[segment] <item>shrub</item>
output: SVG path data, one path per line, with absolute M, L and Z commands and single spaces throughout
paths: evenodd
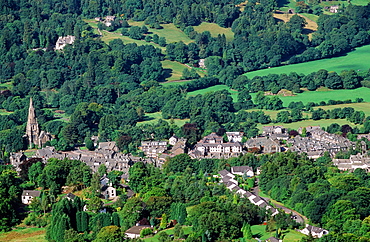
M 140 233 L 140 237 L 142 238 L 148 235 L 151 235 L 153 232 L 151 228 L 145 228 L 141 230 Z

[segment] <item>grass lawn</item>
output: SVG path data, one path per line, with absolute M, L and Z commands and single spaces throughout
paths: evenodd
M 188 93 L 188 96 L 195 96 L 199 94 L 204 95 L 205 93 L 217 91 L 222 90 L 228 90 L 231 94 L 232 97 L 235 103 L 237 100 L 237 91 L 229 88 L 228 86 L 224 85 L 216 85 L 207 88 L 194 91 Z
M 329 71 L 335 71 L 339 73 L 343 70 L 349 70 L 351 69 L 364 71 L 370 69 L 370 44 L 365 46 L 359 47 L 353 51 L 343 56 L 324 59 L 295 64 L 288 65 L 276 67 L 265 69 L 249 72 L 245 74 L 248 78 L 252 78 L 255 76 L 263 76 L 271 74 L 281 74 L 285 73 L 288 74 L 292 72 L 307 74 L 317 71 L 321 69 L 325 69 Z
M 171 119 L 163 119 L 162 117 L 162 113 L 160 112 L 157 112 L 153 113 L 146 113 L 145 116 L 146 121 L 138 122 L 137 125 L 149 124 L 153 124 L 157 123 L 159 119 L 162 119 L 168 122 L 171 122 Z M 173 119 L 174 124 L 180 127 L 184 125 L 185 123 L 191 121 L 188 119 Z
M 46 242 L 45 236 L 46 230 L 45 228 L 31 228 L 19 227 L 9 232 L 1 233 L 0 234 L 0 241 L 15 242 L 42 242 Z
M 225 28 L 221 27 L 215 23 L 208 23 L 204 22 L 197 26 L 193 26 L 195 31 L 196 31 L 199 33 L 201 33 L 205 31 L 209 31 L 210 32 L 212 37 L 217 37 L 219 33 L 220 34 L 225 34 L 227 41 L 229 41 L 233 40 L 234 36 L 234 34 L 231 29 L 232 28 Z
M 158 234 L 160 233 L 158 233 L 152 237 L 144 238 L 143 240 L 146 242 L 156 242 L 160 241 L 158 239 Z M 192 228 L 188 226 L 183 226 L 184 234 L 190 234 L 192 232 Z M 169 228 L 171 229 L 162 230 L 165 232 L 169 235 L 173 234 L 174 228 Z
M 190 70 L 192 68 L 190 68 L 183 64 L 175 61 L 165 60 L 163 61 L 161 61 L 163 67 L 166 73 L 166 80 L 170 82 L 172 81 L 176 81 L 180 80 L 181 77 L 184 69 L 186 68 Z M 204 73 L 199 71 L 196 72 L 201 76 L 204 76 Z M 178 82 L 179 84 L 184 83 L 184 81 L 180 82 Z

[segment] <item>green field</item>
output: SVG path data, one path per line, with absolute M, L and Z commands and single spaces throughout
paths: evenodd
M 297 122 L 291 123 L 280 123 L 260 124 L 257 125 L 257 126 L 261 132 L 262 130 L 262 126 L 277 125 L 281 125 L 285 127 L 286 128 L 297 130 L 300 127 L 315 126 L 328 127 L 330 124 L 335 123 L 336 123 L 342 126 L 343 125 L 347 124 L 351 126 L 353 128 L 357 126 L 358 127 L 360 127 L 350 122 L 345 119 L 330 119 L 314 120 L 308 119 L 310 120 L 305 120 Z
M 362 111 L 364 112 L 366 116 L 370 116 L 370 103 L 368 102 L 363 102 L 365 103 L 360 103 L 342 104 L 334 105 L 322 106 L 314 107 L 314 109 L 321 108 L 325 110 L 329 110 L 337 108 L 351 107 L 355 109 L 357 111 Z
M 163 61 L 161 61 L 163 67 L 166 73 L 166 80 L 170 82 L 180 80 L 183 70 L 186 68 L 190 70 L 192 68 L 190 68 L 183 64 L 175 61 L 165 60 Z M 204 76 L 204 73 L 197 71 L 197 72 L 200 76 Z M 184 81 L 181 82 L 178 82 L 180 86 L 180 84 L 184 83 Z
M 160 118 L 170 123 L 172 121 L 169 119 L 163 119 L 162 117 L 162 113 L 160 112 L 156 112 L 154 113 L 146 113 L 145 116 L 146 120 L 141 122 L 138 122 L 137 125 L 150 124 L 156 124 Z M 175 125 L 179 126 L 179 127 L 183 126 L 186 122 L 189 122 L 189 119 L 172 119 Z
M 215 23 L 209 23 L 203 22 L 198 26 L 194 26 L 194 30 L 198 32 L 199 33 L 201 33 L 205 31 L 209 31 L 210 32 L 212 37 L 217 37 L 219 33 L 220 34 L 225 34 L 227 41 L 229 41 L 233 40 L 234 36 L 234 34 L 231 29 L 232 28 L 225 28 L 221 27 Z
M 46 242 L 45 236 L 46 230 L 45 228 L 29 228 L 19 227 L 9 232 L 1 233 L 0 234 L 0 241 L 15 242 Z
M 362 87 L 360 88 L 347 90 L 345 89 L 338 90 L 320 91 L 308 91 L 298 94 L 295 96 L 279 96 L 283 102 L 283 104 L 285 107 L 289 105 L 289 103 L 293 101 L 295 102 L 302 101 L 305 105 L 309 102 L 317 102 L 324 101 L 326 102 L 330 100 L 342 100 L 342 101 L 350 99 L 354 101 L 357 98 L 363 98 L 365 102 L 370 102 L 370 88 Z M 253 93 L 252 96 L 256 96 Z
M 183 41 L 186 44 L 190 44 L 188 43 L 193 42 L 181 29 L 177 28 L 174 24 L 170 23 L 171 24 L 162 24 L 160 25 L 164 28 L 162 29 L 154 29 L 150 28 L 147 26 L 149 31 L 149 35 L 157 34 L 160 37 L 165 37 L 168 43 Z M 138 22 L 129 20 L 128 22 L 130 26 L 138 26 L 140 27 L 144 25 L 143 21 Z
M 307 74 L 317 71 L 321 69 L 325 69 L 329 71 L 335 71 L 339 73 L 343 70 L 347 70 L 351 69 L 363 71 L 370 69 L 370 45 L 365 46 L 359 47 L 344 56 L 330 58 L 301 63 L 283 66 L 276 67 L 265 69 L 249 72 L 245 74 L 248 78 L 252 78 L 255 76 L 265 76 L 271 74 L 281 74 L 285 73 L 288 74 L 292 72 Z
M 229 88 L 228 86 L 224 85 L 216 85 L 207 88 L 194 91 L 188 93 L 188 96 L 195 96 L 199 94 L 204 95 L 205 93 L 217 91 L 222 90 L 228 90 L 231 94 L 232 97 L 235 103 L 237 100 L 237 91 Z

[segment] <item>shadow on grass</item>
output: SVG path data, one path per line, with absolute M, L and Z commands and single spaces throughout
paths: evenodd
M 164 79 L 166 79 L 172 76 L 173 70 L 171 69 L 165 68 L 164 70 L 163 68 L 164 74 Z

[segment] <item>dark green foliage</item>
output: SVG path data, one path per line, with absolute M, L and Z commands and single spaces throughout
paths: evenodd
M 18 198 L 21 192 L 19 186 L 21 182 L 20 178 L 17 177 L 17 174 L 10 166 L 0 165 L 0 194 L 1 198 L 0 207 L 0 231 L 6 231 L 10 230 L 13 225 L 18 222 L 19 216 L 17 208 L 19 207 L 18 202 Z

